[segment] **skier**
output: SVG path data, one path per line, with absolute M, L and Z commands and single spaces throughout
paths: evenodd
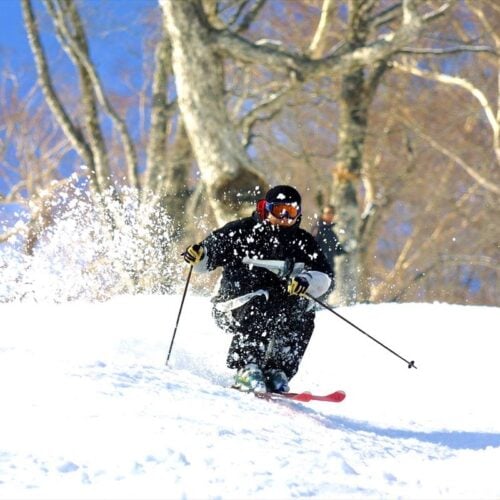
M 348 253 L 340 243 L 334 230 L 335 208 L 333 205 L 325 205 L 322 210 L 321 216 L 312 229 L 311 233 L 314 237 L 318 245 L 322 251 L 335 274 L 335 266 L 334 257 Z M 329 290 L 330 293 L 333 290 Z
M 220 265 L 223 269 L 218 293 L 213 299 L 213 315 L 218 326 L 233 335 L 227 358 L 227 367 L 236 370 L 234 387 L 243 391 L 266 392 L 288 392 L 290 379 L 296 374 L 313 332 L 315 315 L 314 305 L 304 294 L 319 297 L 329 289 L 333 276 L 332 269 L 310 233 L 300 228 L 301 212 L 301 196 L 295 188 L 285 185 L 279 185 L 270 189 L 263 200 L 258 200 L 256 211 L 249 217 L 233 221 L 214 231 L 200 243 L 189 246 L 183 254 L 185 261 L 198 270 L 212 271 Z

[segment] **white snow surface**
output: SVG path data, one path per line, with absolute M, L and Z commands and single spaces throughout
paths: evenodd
M 405 363 L 324 309 L 317 314 L 316 330 L 297 376 L 290 382 L 293 391 L 309 390 L 322 395 L 342 388 L 348 395 L 342 403 L 269 402 L 231 389 L 232 373 L 224 364 L 230 337 L 218 330 L 212 319 L 209 298 L 187 294 L 168 367 L 165 363 L 180 304 L 181 296 L 122 296 L 105 303 L 27 304 L 0 304 L 0 499 L 282 499 L 296 497 L 322 498 L 487 499 L 500 498 L 500 399 L 499 382 L 500 308 L 438 304 L 398 304 L 360 305 L 336 310 L 407 359 L 414 360 L 419 369 L 408 369 Z

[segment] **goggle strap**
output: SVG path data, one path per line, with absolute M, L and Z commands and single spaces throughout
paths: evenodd
M 267 210 L 267 203 L 265 199 L 262 199 L 257 201 L 256 210 L 258 216 L 260 220 L 264 220 L 267 216 L 268 211 Z

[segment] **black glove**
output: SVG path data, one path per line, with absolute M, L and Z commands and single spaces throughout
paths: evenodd
M 194 244 L 186 248 L 185 252 L 182 255 L 184 259 L 187 263 L 191 265 L 195 265 L 201 262 L 205 256 L 205 252 L 203 246 L 198 244 Z
M 304 295 L 309 287 L 310 283 L 305 277 L 298 275 L 290 280 L 288 284 L 288 293 L 291 295 Z

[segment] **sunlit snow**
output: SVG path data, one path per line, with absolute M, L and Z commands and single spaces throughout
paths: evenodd
M 0 499 L 88 499 L 243 498 L 279 499 L 300 496 L 315 498 L 500 498 L 500 446 L 499 381 L 500 310 L 496 308 L 425 304 L 361 305 L 337 310 L 419 367 L 412 371 L 400 360 L 325 310 L 318 313 L 316 331 L 298 375 L 292 380 L 291 389 L 327 393 L 342 388 L 348 395 L 343 403 L 268 402 L 230 389 L 232 372 L 224 366 L 230 337 L 218 331 L 211 318 L 209 299 L 188 294 L 167 368 L 165 362 L 180 302 L 180 296 L 122 296 L 105 303 L 29 304 L 0 304 L 1 330 L 0 353 Z

